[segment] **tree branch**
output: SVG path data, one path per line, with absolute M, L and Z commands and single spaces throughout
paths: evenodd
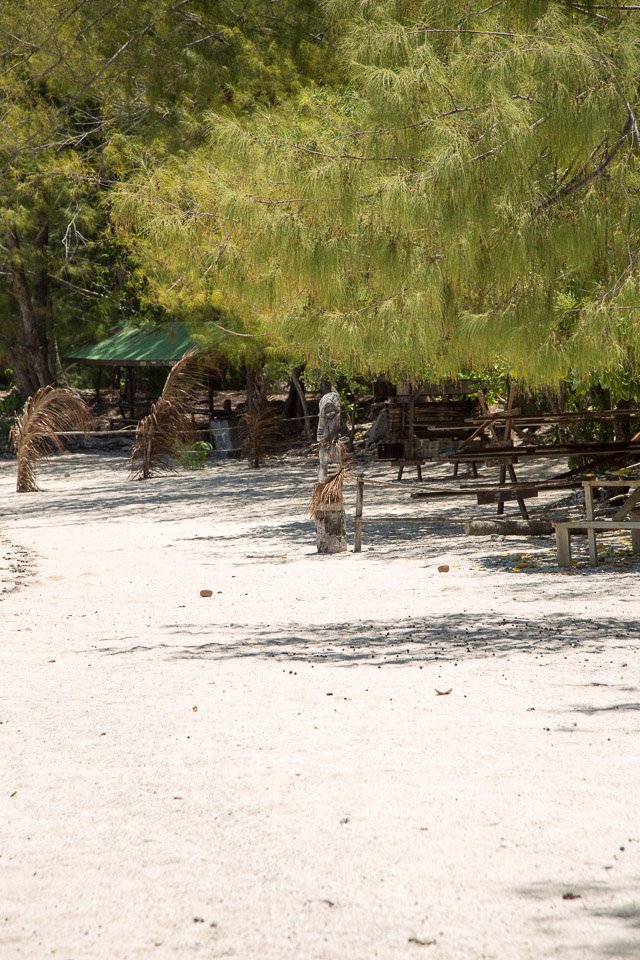
M 628 117 L 621 134 L 611 147 L 606 150 L 602 158 L 595 168 L 587 173 L 583 173 L 584 166 L 563 186 L 545 198 L 536 209 L 536 213 L 542 212 L 568 196 L 602 176 L 619 151 L 633 129 L 631 117 Z
M 60 277 L 49 274 L 49 279 L 54 282 L 90 298 L 96 298 L 100 299 L 104 298 L 104 294 L 99 293 L 85 288 L 80 287 L 75 284 Z

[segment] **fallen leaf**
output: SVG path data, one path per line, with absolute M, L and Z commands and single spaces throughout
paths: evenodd
M 204 589 L 200 591 L 200 596 L 206 598 L 210 597 L 213 595 L 213 591 L 209 589 Z
M 565 900 L 571 900 L 580 899 L 582 895 L 569 892 L 567 892 L 562 895 L 562 899 Z
M 430 939 L 428 940 L 415 937 L 409 937 L 407 942 L 423 946 L 428 946 L 435 945 L 437 941 L 434 939 Z
M 443 696 L 448 695 L 452 692 L 452 688 L 447 689 L 449 690 L 442 691 L 435 688 L 436 694 L 440 696 Z

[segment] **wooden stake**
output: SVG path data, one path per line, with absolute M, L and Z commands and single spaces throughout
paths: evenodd
M 353 552 L 361 552 L 362 522 L 364 487 L 364 477 L 361 475 L 356 478 L 356 504 L 354 534 L 354 543 Z

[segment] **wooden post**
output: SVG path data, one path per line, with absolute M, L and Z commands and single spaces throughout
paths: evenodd
M 583 485 L 585 501 L 585 515 L 587 520 L 592 521 L 594 517 L 593 487 L 588 481 Z M 590 564 L 597 567 L 598 562 L 596 538 L 596 531 L 592 528 L 587 528 L 587 534 Z
M 570 531 L 566 526 L 558 525 L 555 529 L 556 534 L 557 554 L 558 565 L 562 567 L 569 567 L 571 563 Z
M 127 398 L 128 400 L 130 419 L 135 419 L 135 394 L 134 371 L 133 367 L 126 367 Z
M 416 454 L 415 446 L 414 429 L 415 429 L 414 424 L 415 419 L 414 414 L 414 404 L 413 387 L 411 387 L 411 393 L 409 398 L 408 411 L 408 417 L 409 425 L 408 423 L 410 451 L 410 457 L 414 458 Z
M 506 463 L 500 466 L 499 481 L 500 487 L 506 483 L 506 478 L 507 468 L 512 483 L 516 483 L 517 479 L 513 465 Z M 510 384 L 505 409 L 505 414 L 507 414 L 512 410 L 515 400 L 517 388 L 513 380 Z M 503 435 L 503 442 L 506 447 L 511 438 L 511 428 L 512 424 L 511 419 L 506 417 Z M 519 498 L 518 503 L 521 514 L 525 520 L 529 518 L 523 501 Z M 498 503 L 497 511 L 500 516 L 504 513 L 504 501 Z
M 356 505 L 354 531 L 354 543 L 353 552 L 361 552 L 362 520 L 364 488 L 364 476 L 360 475 L 356 479 Z
M 319 443 L 319 459 L 318 482 L 314 490 L 312 514 L 316 522 L 316 541 L 318 554 L 333 554 L 347 551 L 346 523 L 342 490 L 345 457 L 343 444 L 339 440 L 341 401 L 337 392 L 331 390 L 321 398 L 319 405 L 319 418 L 317 436 Z
M 640 555 L 640 529 L 631 529 L 632 553 L 635 555 Z M 630 510 L 629 519 L 633 520 L 640 521 L 640 510 L 634 510 Z
M 319 508 L 316 513 L 316 534 L 317 552 L 321 554 L 333 554 L 346 551 L 347 547 L 345 512 L 342 496 L 339 501 L 328 503 Z

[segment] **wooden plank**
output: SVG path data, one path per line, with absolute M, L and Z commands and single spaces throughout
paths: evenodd
M 477 393 L 482 382 L 466 379 L 454 381 L 444 381 L 440 383 L 424 383 L 420 385 L 420 393 L 424 395 L 437 396 L 464 396 Z
M 529 483 L 522 481 L 515 485 L 506 485 L 502 488 L 493 484 L 480 484 L 456 487 L 432 487 L 427 490 L 422 490 L 411 493 L 411 499 L 427 499 L 431 497 L 446 496 L 460 496 L 475 495 L 484 491 L 498 491 L 502 489 L 512 491 L 517 496 L 518 492 L 522 497 L 536 496 L 536 493 L 529 493 L 525 491 L 549 492 L 578 489 L 580 485 L 579 481 L 554 483 L 553 482 Z
M 571 560 L 570 534 L 568 529 L 561 525 L 556 525 L 555 531 L 556 535 L 557 557 L 559 567 L 570 567 Z
M 640 487 L 638 487 L 630 492 L 627 498 L 614 516 L 613 520 L 619 520 L 623 519 L 635 509 L 640 499 Z M 588 491 L 592 499 L 593 493 L 593 488 L 589 486 Z M 585 489 L 585 498 L 587 495 L 587 489 Z
M 605 442 L 600 444 L 552 445 L 521 445 L 513 448 L 518 457 L 525 458 L 541 457 L 546 458 L 589 457 L 607 457 L 614 458 L 628 454 L 640 455 L 640 444 Z M 501 456 L 503 447 L 488 446 L 472 451 L 465 451 L 461 450 L 448 455 L 442 455 L 442 459 L 453 463 L 474 460 L 488 459 Z
M 465 521 L 463 519 L 451 518 L 437 518 L 426 516 L 382 516 L 362 517 L 362 524 L 379 523 L 422 523 L 459 524 L 463 525 Z
M 620 418 L 640 419 L 640 410 L 632 410 L 630 411 L 602 411 L 570 412 L 559 414 L 543 414 L 535 415 L 518 413 L 517 420 L 519 425 L 533 426 L 569 422 L 585 423 L 612 420 Z M 479 424 L 489 418 L 499 421 L 506 419 L 505 410 L 475 419 L 475 423 Z
M 604 478 L 595 478 L 580 481 L 582 486 L 596 488 L 601 487 L 605 488 L 628 487 L 636 487 L 640 486 L 640 477 L 627 477 L 621 476 L 620 479 Z
M 560 527 L 578 531 L 586 531 L 591 528 L 597 530 L 619 530 L 617 529 L 631 530 L 640 529 L 640 519 L 635 521 L 594 520 L 580 519 L 565 521 L 554 521 L 554 525 L 556 529 Z
M 477 493 L 477 501 L 479 505 L 483 505 L 502 502 L 509 500 L 522 500 L 538 497 L 538 491 L 536 487 L 523 487 L 519 485 L 514 485 L 511 487 L 507 486 L 503 488 L 498 488 L 492 491 L 488 490 Z

